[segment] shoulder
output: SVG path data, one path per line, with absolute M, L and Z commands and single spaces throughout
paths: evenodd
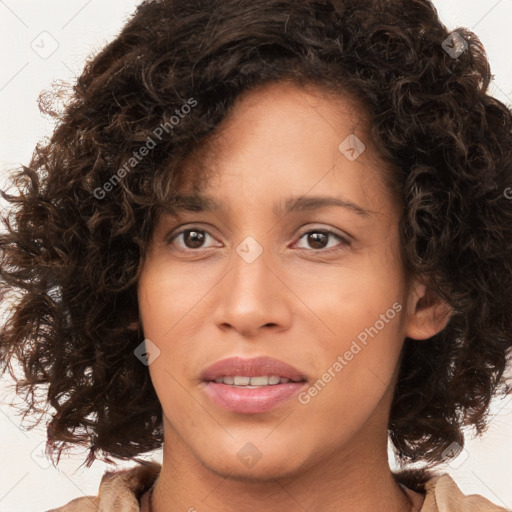
M 420 512 L 510 512 L 505 508 L 494 504 L 483 496 L 475 494 L 468 495 L 464 495 L 451 476 L 445 473 L 433 477 L 424 484 L 425 494 L 425 500 Z
M 61 507 L 52 509 L 46 512 L 98 512 L 98 501 L 96 497 L 90 496 L 86 496 L 79 498 L 75 499 L 66 504 Z
M 147 462 L 134 467 L 123 470 L 106 472 L 102 478 L 97 497 L 87 496 L 75 499 L 61 507 L 46 512 L 96 512 L 100 510 L 106 512 L 140 512 L 140 505 L 139 501 L 141 497 L 153 484 L 160 473 L 161 465 L 155 462 Z

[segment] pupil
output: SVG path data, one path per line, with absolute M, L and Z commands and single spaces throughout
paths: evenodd
M 204 241 L 204 233 L 199 231 L 191 230 L 187 230 L 184 235 L 185 240 L 185 244 L 190 248 L 197 248 L 201 246 Z
M 327 240 L 327 234 L 318 232 L 314 233 L 312 233 L 308 235 L 308 241 L 313 248 L 320 249 L 324 247 L 325 247 Z
M 185 244 L 190 248 L 196 248 L 200 247 L 204 242 L 204 238 L 205 236 L 203 232 L 192 230 L 187 230 L 185 233 Z M 327 238 L 327 234 L 318 232 L 308 234 L 308 241 L 313 248 L 320 249 L 326 246 Z

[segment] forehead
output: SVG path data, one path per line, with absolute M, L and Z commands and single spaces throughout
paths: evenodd
M 221 211 L 233 195 L 245 200 L 263 200 L 277 217 L 288 210 L 304 211 L 335 204 L 348 208 L 362 216 L 369 214 L 378 207 L 372 199 L 386 188 L 383 177 L 384 164 L 375 153 L 368 138 L 368 117 L 359 102 L 314 88 L 298 88 L 292 84 L 278 83 L 257 88 L 246 93 L 239 98 L 228 116 L 211 136 L 184 162 L 185 176 L 179 195 L 173 201 L 176 207 L 186 211 Z M 354 141 L 360 144 L 354 157 Z
M 280 218 L 286 213 L 297 212 L 312 211 L 330 207 L 339 207 L 347 210 L 364 218 L 377 214 L 378 212 L 366 209 L 349 200 L 334 196 L 306 195 L 304 196 L 294 196 L 284 197 L 273 204 L 272 211 L 275 217 Z M 176 214 L 187 212 L 211 212 L 216 213 L 223 212 L 226 208 L 226 204 L 214 197 L 199 193 L 194 195 L 186 194 L 178 194 L 173 199 L 172 211 Z

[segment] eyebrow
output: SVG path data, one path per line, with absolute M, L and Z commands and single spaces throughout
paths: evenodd
M 367 210 L 352 202 L 341 198 L 326 196 L 292 196 L 281 202 L 274 205 L 273 212 L 276 217 L 280 217 L 286 212 L 309 211 L 334 206 L 346 208 L 361 216 L 365 217 L 378 213 L 371 210 Z M 192 212 L 216 212 L 223 209 L 222 203 L 211 197 L 200 195 L 178 195 L 173 198 L 171 210 L 175 213 L 187 211 Z

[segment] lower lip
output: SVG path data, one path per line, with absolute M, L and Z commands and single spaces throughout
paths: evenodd
M 252 388 L 236 387 L 211 381 L 207 383 L 205 390 L 207 394 L 215 404 L 225 409 L 235 412 L 245 414 L 255 414 L 269 411 L 277 407 L 299 393 L 306 383 L 304 382 L 295 383 L 291 382 L 287 383 L 258 388 Z

